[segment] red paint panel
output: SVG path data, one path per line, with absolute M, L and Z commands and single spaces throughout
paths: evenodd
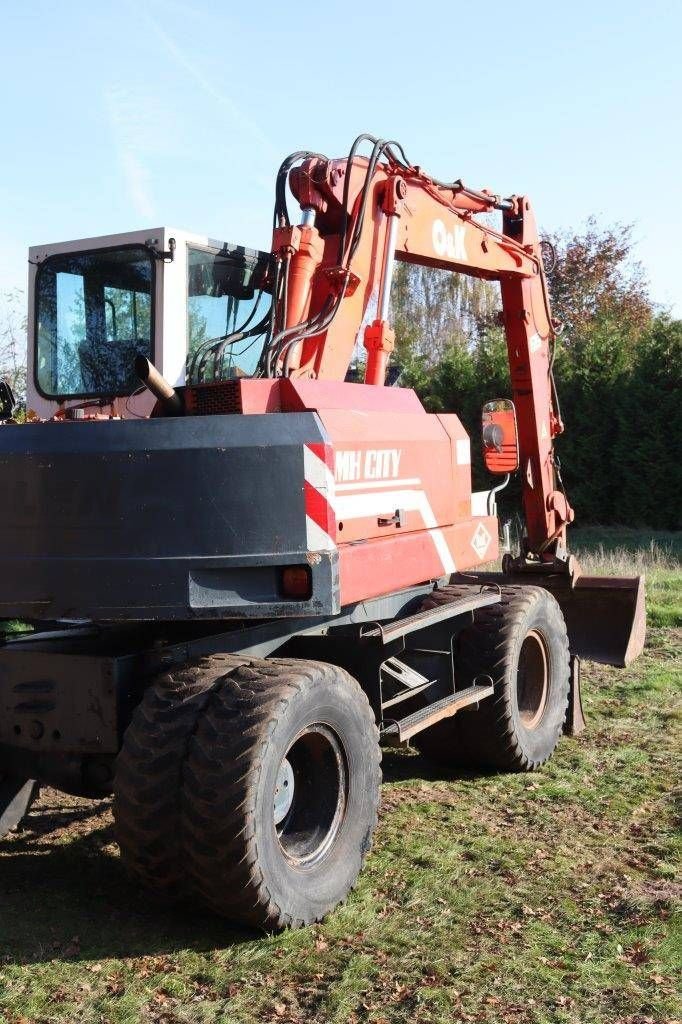
M 255 414 L 281 411 L 280 394 L 280 381 L 276 379 L 239 379 L 242 409 L 243 414 Z
M 329 380 L 298 379 L 281 379 L 281 399 L 283 411 L 326 410 L 345 410 L 353 412 L 416 413 L 424 414 L 424 409 L 415 392 L 411 389 L 390 387 L 380 388 L 370 385 Z
M 437 414 L 437 418 L 450 439 L 455 496 L 454 521 L 467 520 L 471 515 L 471 446 L 469 436 L 457 415 L 453 414 Z
M 447 575 L 431 535 L 425 532 L 395 535 L 389 538 L 373 540 L 361 545 L 342 545 L 339 549 L 341 604 L 345 605 L 396 591 L 418 583 L 436 579 Z M 453 555 L 457 571 L 472 569 L 495 559 L 498 555 L 497 517 L 474 518 L 441 530 L 446 545 Z M 487 539 L 481 535 L 481 531 L 485 531 Z
M 396 528 L 384 523 L 400 511 L 402 533 L 450 524 L 464 516 L 470 516 L 470 465 L 456 466 L 453 439 L 439 417 L 423 413 L 397 415 L 380 412 L 348 412 L 332 409 L 321 409 L 318 414 L 334 447 L 335 507 L 338 524 L 337 544 L 384 536 Z M 466 434 L 456 417 L 448 417 L 448 426 L 452 431 L 456 423 L 466 444 Z
M 369 541 L 363 545 L 344 545 L 339 548 L 340 599 L 342 606 L 396 591 L 417 583 L 444 576 L 443 567 L 432 541 L 422 533 L 413 533 L 379 540 Z
M 243 414 L 255 414 L 281 411 L 286 412 L 315 411 L 322 409 L 342 409 L 350 411 L 363 411 L 393 413 L 425 413 L 422 405 L 414 390 L 403 388 L 379 388 L 364 384 L 339 381 L 277 378 L 273 379 L 244 378 L 233 382 L 239 389 Z

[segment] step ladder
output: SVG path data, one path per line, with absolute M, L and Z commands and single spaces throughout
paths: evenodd
M 382 710 L 386 709 L 410 698 L 423 691 L 435 682 L 396 657 L 389 657 L 381 666 L 382 675 L 386 676 L 403 689 L 386 700 L 382 700 Z
M 416 734 L 470 706 L 476 705 L 494 694 L 493 679 L 484 674 L 474 679 L 472 685 L 457 691 L 455 678 L 451 680 L 452 691 L 445 696 L 429 703 L 426 696 L 424 706 L 397 720 L 392 720 L 384 715 L 385 710 L 422 693 L 438 682 L 438 678 L 430 678 L 392 654 L 381 663 L 379 674 L 379 699 L 382 723 L 381 730 L 382 740 L 390 745 L 400 746 Z M 451 619 L 499 602 L 501 598 L 500 588 L 481 587 L 455 600 L 442 603 L 388 623 L 372 623 L 362 629 L 361 636 L 366 640 L 377 640 L 383 647 L 402 642 L 404 637 L 446 622 Z M 409 652 L 413 656 L 425 655 L 451 658 L 451 651 L 431 646 L 423 649 L 414 645 Z M 392 692 L 384 699 L 384 684 L 390 687 Z
M 478 703 L 492 696 L 495 690 L 491 682 L 485 685 L 476 684 L 449 695 L 436 702 L 426 706 L 403 718 L 386 724 L 381 738 L 389 745 L 396 746 L 404 743 L 417 733 L 455 714 L 462 709 Z

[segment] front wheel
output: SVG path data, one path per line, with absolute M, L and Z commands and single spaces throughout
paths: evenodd
M 413 742 L 423 754 L 444 765 L 510 771 L 530 771 L 540 766 L 551 756 L 561 735 L 568 706 L 569 684 L 569 646 L 563 615 L 554 597 L 542 588 L 527 586 L 501 588 L 501 603 L 478 609 L 474 614 L 474 623 L 459 634 L 455 662 L 455 672 L 459 686 L 472 685 L 478 676 L 489 676 L 493 681 L 495 693 L 475 710 L 466 710 L 418 735 Z M 426 607 L 450 602 L 462 596 L 460 587 L 454 586 L 437 590 L 424 601 Z
M 376 827 L 381 778 L 378 734 L 368 700 L 358 683 L 342 669 L 322 662 L 216 656 L 189 670 L 194 687 L 187 693 L 185 673 L 167 677 L 149 691 L 125 738 L 115 807 L 121 851 L 127 864 L 142 881 L 158 889 L 160 880 L 170 895 L 190 894 L 221 915 L 243 924 L 267 929 L 302 926 L 318 921 L 344 899 L 356 881 Z M 164 785 L 150 785 L 147 761 L 163 770 Z

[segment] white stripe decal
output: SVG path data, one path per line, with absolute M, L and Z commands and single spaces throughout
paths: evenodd
M 309 551 L 336 550 L 336 545 L 332 539 L 311 517 L 306 515 L 306 529 L 307 547 Z
M 428 531 L 433 541 L 443 566 L 444 572 L 448 574 L 456 573 L 456 565 L 442 531 L 440 529 Z
M 457 439 L 456 444 L 456 460 L 458 465 L 470 465 L 471 461 L 470 440 L 468 439 Z
M 478 491 L 471 494 L 471 513 L 472 517 L 484 517 L 488 515 L 488 502 L 490 491 Z
M 325 502 L 333 509 L 334 501 L 334 476 L 330 469 L 320 457 L 306 445 L 304 445 L 304 474 L 305 480 L 315 491 L 319 492 Z M 306 513 L 306 542 L 308 551 L 332 551 L 337 549 L 333 538 L 313 519 Z
M 439 527 L 425 491 L 421 490 L 395 490 L 395 491 L 358 494 L 338 495 L 335 502 L 337 521 L 392 514 L 398 509 L 420 513 L 438 553 L 446 573 L 452 573 L 456 571 L 455 563 L 442 531 Z
M 333 474 L 324 461 L 314 452 L 308 446 L 304 446 L 304 471 L 305 479 L 316 489 L 325 493 L 330 502 L 333 498 L 335 484 Z
M 362 481 L 350 483 L 336 483 L 336 491 L 360 491 L 370 489 L 377 489 L 385 487 L 408 486 L 421 485 L 421 478 L 406 478 L 404 479 L 389 479 L 377 481 Z

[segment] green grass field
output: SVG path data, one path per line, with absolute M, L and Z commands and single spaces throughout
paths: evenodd
M 384 756 L 383 810 L 374 850 L 353 896 L 320 927 L 273 937 L 242 933 L 186 907 L 176 911 L 153 907 L 123 873 L 112 837 L 110 803 L 77 800 L 46 790 L 23 828 L 0 844 L 0 1020 L 5 1024 L 74 1021 L 90 1024 L 269 1021 L 312 1024 L 466 1022 L 655 1024 L 682 1019 L 676 984 L 682 962 L 679 910 L 682 900 L 674 799 L 680 764 L 679 696 L 682 658 L 682 547 L 680 535 L 642 535 L 626 531 L 584 531 L 573 540 L 587 572 L 648 573 L 649 629 L 646 653 L 626 671 L 584 666 L 584 701 L 589 728 L 579 739 L 564 739 L 551 762 L 535 775 L 439 777 L 415 754 L 391 752 Z

